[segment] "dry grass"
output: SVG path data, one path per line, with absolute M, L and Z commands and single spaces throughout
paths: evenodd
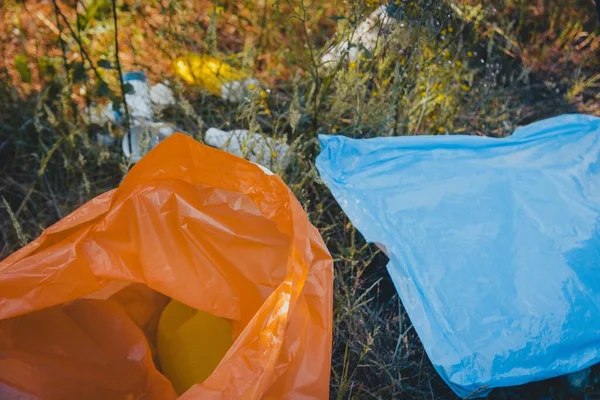
M 498 0 L 484 4 L 477 1 L 405 1 L 404 29 L 396 29 L 385 43 L 350 65 L 340 64 L 330 76 L 321 74 L 317 60 L 326 46 L 341 39 L 332 32 L 348 32 L 377 2 L 308 0 L 230 1 L 169 1 L 137 2 L 119 1 L 119 57 L 125 69 L 146 69 L 154 82 L 167 78 L 174 82 L 179 101 L 160 115 L 200 140 L 207 127 L 248 128 L 267 135 L 287 138 L 297 157 L 288 170 L 280 172 L 322 234 L 335 260 L 335 330 L 331 385 L 332 399 L 454 399 L 453 395 L 436 374 L 422 348 L 385 269 L 386 257 L 362 240 L 318 178 L 313 161 L 318 149 L 315 134 L 328 131 L 355 137 L 435 133 L 466 133 L 497 136 L 509 135 L 516 126 L 561 113 L 577 111 L 600 115 L 600 42 L 592 0 L 557 1 Z M 0 3 L 0 135 L 1 259 L 40 234 L 42 230 L 94 196 L 118 185 L 130 166 L 121 156 L 120 145 L 105 147 L 95 141 L 96 133 L 108 131 L 118 139 L 123 133 L 123 127 L 92 125 L 83 108 L 87 102 L 119 101 L 121 94 L 115 70 L 101 67 L 115 60 L 110 1 L 57 1 L 36 1 L 20 2 L 8 0 Z M 256 100 L 233 106 L 177 80 L 170 71 L 171 59 L 187 51 L 215 54 L 235 66 L 251 71 L 272 90 L 266 101 L 270 113 Z M 573 398 L 559 379 L 493 393 L 493 398 Z M 599 387 L 588 396 L 600 396 Z

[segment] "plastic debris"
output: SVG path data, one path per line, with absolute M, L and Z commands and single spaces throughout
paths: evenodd
M 138 161 L 161 141 L 176 132 L 175 125 L 162 122 L 154 122 L 153 104 L 168 104 L 175 101 L 172 91 L 164 84 L 157 85 L 151 90 L 148 85 L 145 73 L 141 71 L 129 72 L 124 75 L 124 82 L 132 85 L 133 89 L 131 93 L 126 94 L 127 105 L 130 111 L 131 123 L 129 132 L 124 135 L 122 142 L 122 148 L 124 153 L 127 158 L 134 162 Z
M 240 130 L 224 131 L 214 128 L 209 128 L 206 133 L 204 139 L 205 143 L 241 157 L 253 162 L 269 168 L 273 168 L 281 170 L 286 168 L 291 161 L 290 148 L 285 142 L 256 133 L 251 133 L 246 130 Z
M 126 98 L 130 111 L 130 115 L 134 124 L 143 121 L 151 121 L 155 113 L 170 105 L 176 104 L 175 95 L 171 88 L 165 83 L 158 83 L 148 88 L 147 79 L 144 72 L 137 71 L 132 72 L 128 72 L 124 74 L 124 82 L 131 84 L 131 93 L 126 94 Z M 110 122 L 114 124 L 119 124 L 123 123 L 124 115 L 123 109 L 115 110 L 112 102 L 100 105 L 92 103 L 88 110 L 91 120 L 90 122 L 99 125 L 104 125 Z
M 441 376 L 460 397 L 485 396 L 492 388 L 517 385 L 580 371 L 600 361 L 600 238 L 600 118 L 583 115 L 562 115 L 517 129 L 512 136 L 501 139 L 462 135 L 391 137 L 358 140 L 337 136 L 320 136 L 322 151 L 317 160 L 317 167 L 323 179 L 347 215 L 368 241 L 382 244 L 389 256 L 388 270 L 402 301 L 432 363 Z
M 179 395 L 154 363 L 157 349 L 172 377 L 194 362 L 192 376 L 174 382 L 182 400 L 211 399 L 329 399 L 332 328 L 333 262 L 316 228 L 311 225 L 301 205 L 278 176 L 266 174 L 259 167 L 243 159 L 203 145 L 186 135 L 174 134 L 163 141 L 130 170 L 119 187 L 93 199 L 42 233 L 38 238 L 0 263 L 0 399 L 126 399 L 173 400 Z M 180 354 L 188 348 L 187 357 L 204 352 L 204 358 L 174 360 L 169 354 Z M 178 312 L 193 312 L 189 327 Z M 164 309 L 169 297 L 187 307 L 170 306 Z M 213 336 L 216 332 L 228 336 L 218 340 Z M 180 341 L 181 346 L 174 346 L 172 340 Z M 232 327 L 221 326 L 224 319 Z M 196 334 L 196 343 L 188 342 Z M 202 330 L 209 326 L 217 331 Z
M 113 146 L 116 142 L 115 138 L 109 134 L 105 133 L 97 133 L 96 136 L 96 140 L 99 145 L 107 147 Z
M 131 72 L 128 72 L 123 75 L 123 80 L 126 85 L 131 85 L 132 91 L 130 92 L 126 92 L 125 96 L 131 119 L 134 124 L 149 122 L 153 120 L 153 114 L 152 105 L 150 97 L 150 91 L 145 73 L 142 71 L 135 71 Z
M 176 125 L 163 122 L 147 122 L 149 123 L 140 124 L 132 126 L 129 134 L 124 135 L 122 142 L 122 149 L 125 156 L 133 162 L 138 162 L 143 156 L 160 142 L 176 132 L 177 130 Z M 130 137 L 131 139 L 131 153 L 130 150 Z
M 370 14 L 368 18 L 359 24 L 356 29 L 351 31 L 349 37 L 338 43 L 328 50 L 321 58 L 321 62 L 325 70 L 333 68 L 343 59 L 349 62 L 356 61 L 362 48 L 372 52 L 376 46 L 378 41 L 384 40 L 387 32 L 396 21 L 393 17 L 388 14 L 388 9 L 386 5 L 381 5 Z
M 172 105 L 176 103 L 175 95 L 170 87 L 165 83 L 158 83 L 150 87 L 150 97 L 152 104 L 155 108 L 163 108 L 166 106 Z
M 120 118 L 120 112 L 113 110 L 113 102 L 108 103 L 99 105 L 95 103 L 90 104 L 90 106 L 88 110 L 88 114 L 90 118 L 90 122 L 93 124 L 102 125 L 108 124 L 110 122 L 114 124 L 118 122 Z
M 223 99 L 232 102 L 239 102 L 243 100 L 251 90 L 258 88 L 259 84 L 258 80 L 242 72 L 235 69 L 228 64 L 214 57 L 206 55 L 192 54 L 177 58 L 174 62 L 174 69 L 177 75 L 190 84 L 198 85 L 206 89 L 210 93 Z

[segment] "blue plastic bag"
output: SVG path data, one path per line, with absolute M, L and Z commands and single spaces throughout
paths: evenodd
M 320 136 L 322 151 L 317 160 L 317 167 L 323 179 L 347 215 L 368 241 L 383 244 L 390 258 L 388 269 L 400 297 L 432 363 L 441 376 L 460 397 L 485 396 L 492 388 L 522 384 L 577 371 L 600 362 L 600 118 L 583 115 L 563 115 L 517 129 L 511 137 L 500 139 L 471 136 L 430 136 L 392 137 L 358 140 L 337 136 Z

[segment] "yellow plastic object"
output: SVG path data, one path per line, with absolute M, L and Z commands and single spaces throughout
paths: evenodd
M 154 343 L 160 317 L 168 298 L 231 322 L 232 344 L 208 378 L 185 391 L 178 399 L 328 399 L 332 332 L 332 260 L 316 228 L 311 225 L 304 210 L 281 179 L 249 161 L 204 145 L 183 134 L 173 134 L 145 155 L 129 172 L 118 188 L 100 195 L 44 231 L 42 235 L 0 263 L 0 399 L 25 398 L 29 400 L 104 399 L 174 400 L 179 397 L 172 384 L 159 370 Z
M 193 308 L 176 301 L 171 301 L 162 313 L 158 327 L 158 355 L 162 371 L 171 382 L 179 395 L 197 383 L 201 383 L 211 374 L 233 343 L 231 323 L 224 319 Z
M 175 59 L 174 68 L 177 75 L 190 84 L 197 85 L 202 87 L 215 96 L 226 97 L 229 92 L 235 89 L 241 90 L 243 84 L 250 85 L 255 84 L 249 75 L 242 73 L 231 66 L 215 57 L 206 55 L 191 54 Z M 235 86 L 230 84 L 235 82 Z

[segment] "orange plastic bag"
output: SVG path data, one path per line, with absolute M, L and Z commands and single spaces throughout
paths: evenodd
M 130 171 L 118 189 L 102 194 L 46 230 L 41 236 L 0 263 L 0 399 L 175 399 L 178 395 L 155 361 L 157 325 L 160 314 L 171 298 L 186 305 L 231 321 L 232 345 L 211 375 L 203 383 L 194 385 L 178 398 L 184 399 L 328 399 L 332 325 L 332 260 L 317 230 L 309 222 L 303 210 L 281 179 L 255 164 L 201 144 L 183 134 L 176 134 L 163 141 Z

